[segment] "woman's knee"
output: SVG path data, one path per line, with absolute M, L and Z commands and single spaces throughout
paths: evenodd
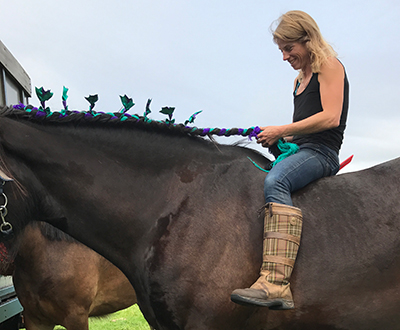
M 270 202 L 274 202 L 288 205 L 292 205 L 290 189 L 284 182 L 280 181 L 278 177 L 268 174 L 264 182 L 264 197 L 266 203 Z
M 264 192 L 268 194 L 268 193 L 272 193 L 275 191 L 284 191 L 288 190 L 284 180 L 281 180 L 280 176 L 274 175 L 273 173 L 269 173 L 266 177 L 264 181 Z
M 264 181 L 264 191 L 268 191 L 271 190 L 275 187 L 276 187 L 278 181 L 278 177 L 273 175 L 274 174 L 268 173 Z

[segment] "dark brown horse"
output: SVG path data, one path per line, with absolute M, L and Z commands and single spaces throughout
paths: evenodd
M 105 315 L 129 307 L 137 302 L 135 292 L 127 279 L 118 268 L 92 250 L 77 242 L 67 235 L 44 222 L 29 223 L 18 238 L 18 250 L 14 263 L 13 281 L 19 299 L 24 309 L 24 322 L 27 330 L 48 330 L 53 329 L 55 325 L 63 325 L 66 329 L 83 330 L 88 330 L 88 317 Z
M 262 186 L 265 174 L 255 167 L 247 157 L 262 166 L 268 165 L 268 160 L 255 152 L 241 147 L 219 145 L 179 132 L 179 128 L 155 123 L 133 122 L 120 115 L 92 115 L 77 113 L 38 115 L 35 111 L 29 112 L 5 109 L 0 116 L 0 143 L 4 170 L 15 178 L 15 182 L 6 183 L 4 190 L 9 199 L 7 220 L 11 223 L 16 234 L 31 219 L 49 222 L 100 253 L 122 270 L 134 286 L 140 308 L 151 325 L 159 330 L 194 329 L 198 330 L 335 329 L 398 329 L 400 322 L 400 204 L 400 159 L 360 172 L 323 179 L 294 194 L 294 203 L 304 212 L 304 233 L 292 283 L 296 309 L 289 311 L 275 311 L 237 306 L 229 300 L 232 289 L 249 286 L 257 278 L 261 260 L 263 218 L 257 214 L 263 204 Z

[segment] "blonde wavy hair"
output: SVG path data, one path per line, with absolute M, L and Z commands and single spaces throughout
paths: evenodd
M 290 11 L 282 15 L 279 19 L 272 23 L 271 28 L 270 27 L 272 33 L 274 42 L 276 43 L 280 40 L 284 42 L 298 42 L 304 44 L 310 55 L 311 65 L 312 72 L 319 73 L 322 65 L 326 62 L 329 57 L 336 57 L 337 55 L 332 46 L 327 43 L 323 37 L 317 24 L 313 18 L 305 12 L 297 10 L 293 11 Z M 301 80 L 302 76 L 302 72 L 300 72 L 299 77 Z M 276 24 L 276 28 L 272 27 Z

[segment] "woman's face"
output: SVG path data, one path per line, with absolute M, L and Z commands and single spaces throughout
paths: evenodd
M 304 70 L 307 66 L 311 66 L 309 53 L 304 44 L 297 42 L 286 42 L 278 40 L 277 44 L 283 55 L 283 60 L 289 62 L 293 69 L 298 70 Z

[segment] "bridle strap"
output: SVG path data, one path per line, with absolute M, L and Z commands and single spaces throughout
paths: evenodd
M 11 237 L 13 233 L 13 228 L 11 224 L 5 220 L 5 218 L 8 212 L 7 209 L 8 199 L 5 193 L 4 192 L 4 186 L 6 182 L 10 182 L 14 181 L 13 179 L 8 176 L 1 170 L 0 171 L 0 196 L 3 197 L 4 201 L 0 206 L 0 234 L 6 239 Z

